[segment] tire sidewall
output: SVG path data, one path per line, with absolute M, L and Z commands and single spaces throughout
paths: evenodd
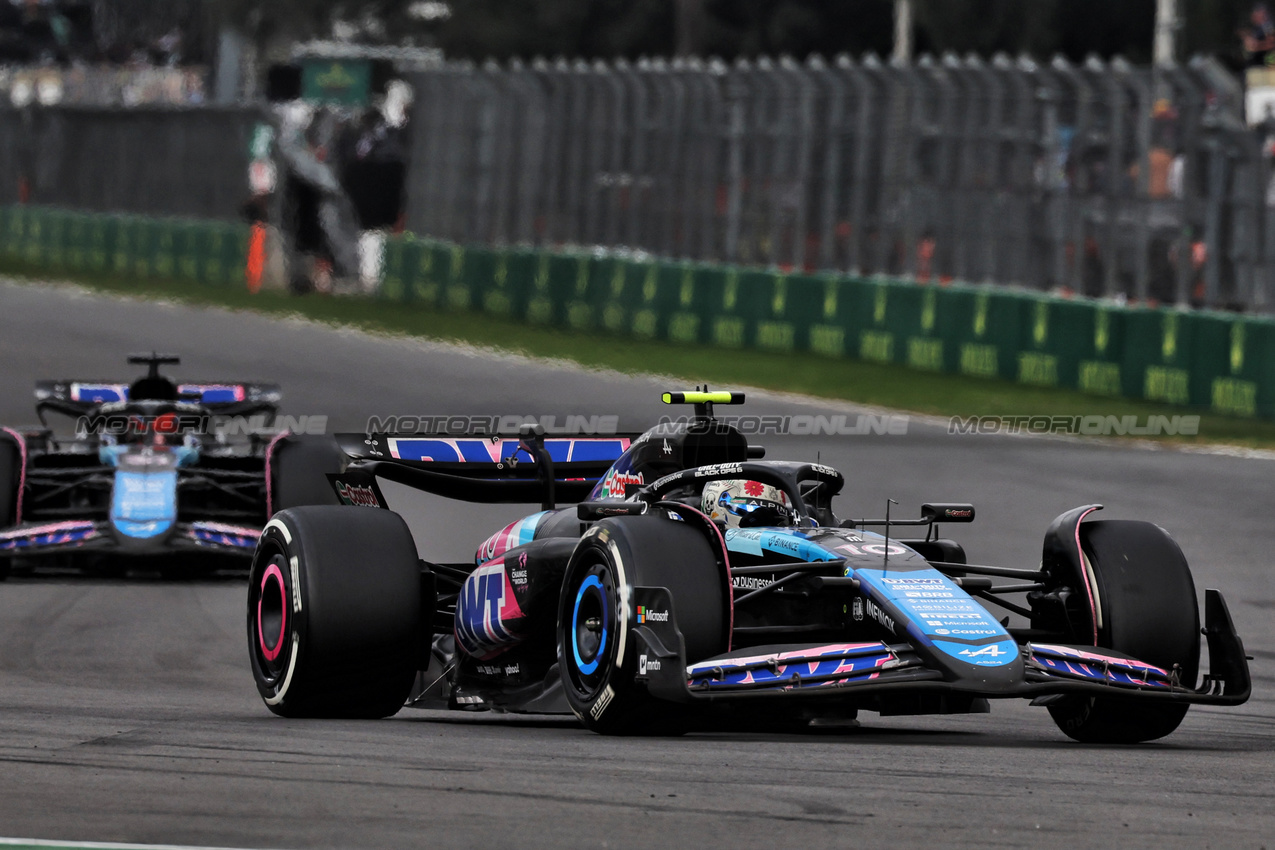
M 258 690 L 269 709 L 276 713 L 285 713 L 290 704 L 289 697 L 295 697 L 297 664 L 305 652 L 306 610 L 301 565 L 305 559 L 297 529 L 288 516 L 278 516 L 267 523 L 259 540 L 249 576 L 248 637 L 253 671 Z M 263 641 L 262 627 L 258 619 L 264 596 L 269 597 L 277 580 L 280 584 L 283 604 L 283 628 L 275 659 L 266 658 L 269 648 Z
M 626 556 L 614 536 L 605 536 L 597 526 L 587 532 L 569 561 L 560 598 L 559 617 L 560 630 L 559 661 L 567 701 L 578 718 L 591 728 L 599 729 L 616 725 L 617 699 L 637 689 L 634 677 L 636 663 L 630 631 L 632 620 L 632 590 L 626 568 Z M 583 586 L 596 577 L 604 587 L 603 597 L 608 605 L 603 624 L 606 639 L 597 656 L 589 656 L 588 661 L 598 665 L 594 671 L 584 672 L 576 661 L 582 654 L 576 638 L 579 617 L 589 612 L 580 610 L 581 602 L 587 606 L 590 594 Z

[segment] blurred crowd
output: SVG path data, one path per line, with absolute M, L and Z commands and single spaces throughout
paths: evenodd
M 204 102 L 209 50 L 202 24 L 200 0 L 172 0 L 159 4 L 145 0 L 0 0 L 0 96 L 15 105 L 71 103 L 97 105 L 194 104 Z

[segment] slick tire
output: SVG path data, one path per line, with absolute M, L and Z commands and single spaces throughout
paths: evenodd
M 19 447 L 7 433 L 0 433 L 0 530 L 8 528 L 15 524 L 22 457 Z
M 565 695 L 574 713 L 591 731 L 613 735 L 675 735 L 687 731 L 689 707 L 656 699 L 634 680 L 639 663 L 634 639 L 630 634 L 636 619 L 632 588 L 636 586 L 665 587 L 672 595 L 677 626 L 684 638 L 688 664 L 726 651 L 728 642 L 730 591 L 722 577 L 713 550 L 703 534 L 693 526 L 655 515 L 602 520 L 578 544 L 566 568 L 559 610 L 558 651 Z
M 415 679 L 421 647 L 428 646 L 429 611 L 422 611 L 420 568 L 413 539 L 401 517 L 389 511 L 364 507 L 310 506 L 280 511 L 264 528 L 250 569 L 247 618 L 249 653 L 256 685 L 269 710 L 283 717 L 378 718 L 394 715 L 404 703 Z
M 1165 531 L 1150 522 L 1108 520 L 1083 523 L 1080 527 L 1081 545 L 1094 573 L 1101 621 L 1098 631 L 1098 646 L 1113 649 L 1165 669 L 1179 667 L 1181 684 L 1194 688 L 1199 666 L 1200 644 L 1199 614 L 1191 571 L 1179 547 Z M 1190 707 L 1184 703 L 1070 695 L 1049 705 L 1049 712 L 1060 730 L 1073 739 L 1085 743 L 1137 743 L 1161 738 L 1176 730 Z M 1074 638 L 1077 643 L 1092 642 L 1092 633 Z
M 338 500 L 325 474 L 342 472 L 345 457 L 333 437 L 324 435 L 288 435 L 275 447 L 271 461 L 271 489 L 269 511 L 274 513 L 289 508 L 313 505 L 338 505 Z
M 10 436 L 0 432 L 0 530 L 6 529 L 15 524 L 22 459 L 22 455 L 18 446 Z M 0 582 L 8 578 L 11 563 L 9 558 L 0 558 Z

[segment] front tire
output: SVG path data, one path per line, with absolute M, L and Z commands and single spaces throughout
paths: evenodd
M 399 711 L 415 679 L 420 648 L 428 645 L 428 611 L 422 611 L 420 569 L 414 542 L 402 518 L 389 511 L 362 507 L 316 506 L 282 510 L 268 523 L 261 536 L 249 576 L 247 627 L 251 665 L 258 689 L 269 710 L 283 717 L 386 717 Z
M 1199 616 L 1193 580 L 1187 563 L 1179 547 L 1165 531 L 1151 523 L 1132 521 L 1096 521 L 1080 524 L 1081 546 L 1093 573 L 1100 619 L 1097 645 L 1122 652 L 1134 658 L 1169 670 L 1178 665 L 1182 685 L 1194 688 L 1199 666 L 1200 640 Z M 1157 739 L 1172 733 L 1182 721 L 1190 705 L 1184 703 L 1070 695 L 1048 705 L 1052 719 L 1067 736 L 1084 743 L 1138 743 Z M 1087 639 L 1081 638 L 1075 642 L 1092 642 L 1092 631 Z
M 15 524 L 23 460 L 23 454 L 13 435 L 0 431 L 0 531 Z
M 635 586 L 667 587 L 674 602 L 677 628 L 682 632 L 688 664 L 724 652 L 729 642 L 729 592 L 712 548 L 704 535 L 688 524 L 653 515 L 602 520 L 580 542 L 567 565 L 559 608 L 558 649 L 565 696 L 573 711 L 588 729 L 604 734 L 646 735 L 679 734 L 686 731 L 689 708 L 654 698 L 633 679 L 638 671 L 638 654 L 632 631 L 636 616 L 633 590 Z
M 15 525 L 23 462 L 23 453 L 17 443 L 16 438 L 5 432 L 0 432 L 0 531 Z M 0 582 L 9 576 L 11 562 L 11 558 L 0 558 Z

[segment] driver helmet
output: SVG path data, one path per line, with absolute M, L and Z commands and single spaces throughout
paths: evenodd
M 165 413 L 155 417 L 151 424 L 151 444 L 156 447 L 170 445 L 181 445 L 183 441 L 183 434 L 178 432 L 177 428 L 180 423 L 175 413 Z
M 796 514 L 786 493 L 775 487 L 753 480 L 727 479 L 707 483 L 702 492 L 701 504 L 703 512 L 715 521 L 724 522 L 729 527 L 787 527 L 796 524 Z

